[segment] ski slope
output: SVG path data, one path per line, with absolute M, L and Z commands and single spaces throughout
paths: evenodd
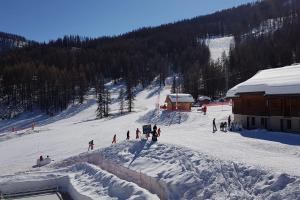
M 110 83 L 109 87 L 115 100 L 111 108 L 112 116 L 106 119 L 96 119 L 96 105 L 94 97 L 90 95 L 85 103 L 81 105 L 72 106 L 62 113 L 53 117 L 43 118 L 38 122 L 35 131 L 28 129 L 23 130 L 18 134 L 9 132 L 1 132 L 0 143 L 0 190 L 5 184 L 30 180 L 38 180 L 46 183 L 49 177 L 66 177 L 77 192 L 91 199 L 135 199 L 139 196 L 143 199 L 154 199 L 159 197 L 137 183 L 133 183 L 125 177 L 121 178 L 112 172 L 103 169 L 92 160 L 87 160 L 88 141 L 93 139 L 96 149 L 90 154 L 101 155 L 106 159 L 131 170 L 139 172 L 164 183 L 166 192 L 169 199 L 262 199 L 300 199 L 300 136 L 286 133 L 272 133 L 262 130 L 235 132 L 220 132 L 212 133 L 212 119 L 216 117 L 216 122 L 226 121 L 231 112 L 231 107 L 227 105 L 219 106 L 209 106 L 206 116 L 196 110 L 189 113 L 172 113 L 155 110 L 155 105 L 158 100 L 162 104 L 166 95 L 170 93 L 170 87 L 160 88 L 154 84 L 143 90 L 138 87 L 134 112 L 129 114 L 119 115 L 117 98 L 120 85 L 115 86 Z M 143 142 L 135 139 L 135 130 L 148 123 L 156 123 L 162 131 L 157 143 Z M 51 165 L 40 168 L 32 168 L 36 160 L 41 155 L 48 155 L 55 160 Z M 113 134 L 117 134 L 117 145 L 111 145 Z M 125 141 L 127 129 L 131 134 L 131 141 Z M 1 126 L 9 127 L 10 121 L 2 122 Z M 22 125 L 22 120 L 15 120 L 14 124 Z M 119 191 L 110 191 L 117 187 Z M 76 160 L 76 162 L 67 162 L 71 160 Z
M 206 39 L 205 42 L 206 44 L 209 48 L 211 56 L 211 60 L 216 61 L 219 59 L 219 61 L 222 57 L 223 52 L 224 53 L 228 56 L 231 44 L 232 45 L 234 45 L 234 37 L 232 36 L 227 36 L 223 37 L 218 37 Z

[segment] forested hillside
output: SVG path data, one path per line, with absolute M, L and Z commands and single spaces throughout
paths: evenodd
M 139 83 L 146 87 L 154 77 L 159 76 L 162 84 L 165 77 L 173 72 L 181 73 L 183 82 L 183 92 L 191 93 L 195 98 L 199 93 L 215 97 L 225 94 L 225 73 L 229 79 L 229 87 L 250 77 L 259 69 L 281 66 L 295 62 L 300 62 L 300 31 L 299 20 L 300 0 L 267 0 L 259 2 L 245 5 L 221 11 L 205 16 L 200 16 L 195 18 L 153 28 L 143 28 L 117 37 L 85 38 L 77 36 L 67 36 L 48 43 L 32 43 L 22 48 L 15 49 L 1 53 L 0 64 L 0 112 L 5 108 L 20 108 L 20 110 L 30 110 L 36 107 L 46 112 L 51 112 L 65 109 L 70 102 L 83 101 L 85 92 L 91 87 L 100 88 L 101 77 L 117 80 L 121 78 L 129 85 L 133 86 Z M 210 62 L 210 51 L 203 40 L 208 37 L 226 35 L 235 35 L 235 47 L 231 48 L 229 57 L 224 55 L 220 62 Z M 266 32 L 259 34 L 256 30 L 265 22 L 271 18 L 274 22 L 275 29 L 271 24 Z M 282 26 L 278 27 L 278 20 Z
M 0 33 L 0 52 L 7 51 L 14 48 L 21 47 L 25 46 L 28 42 L 24 37 L 12 34 L 1 32 Z

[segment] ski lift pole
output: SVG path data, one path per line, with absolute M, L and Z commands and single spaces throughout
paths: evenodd
M 176 91 L 176 110 L 178 110 L 178 88 Z
M 157 105 L 156 104 L 157 108 L 157 115 L 159 115 L 159 110 L 160 96 L 160 88 L 158 92 Z

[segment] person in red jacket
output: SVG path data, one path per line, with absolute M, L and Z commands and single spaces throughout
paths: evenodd
M 204 115 L 206 115 L 207 110 L 207 106 L 205 105 L 204 104 L 203 111 Z

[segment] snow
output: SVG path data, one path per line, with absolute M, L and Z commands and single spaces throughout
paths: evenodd
M 257 36 L 265 35 L 271 33 L 275 32 L 275 31 L 280 29 L 284 26 L 283 25 L 284 18 L 280 17 L 281 18 L 272 18 L 262 22 L 258 27 L 253 29 L 249 34 L 251 34 Z M 290 16 L 289 18 L 291 18 Z
M 216 61 L 221 58 L 224 51 L 227 56 L 229 54 L 230 46 L 233 45 L 234 45 L 234 37 L 232 36 L 228 36 L 224 37 L 218 37 L 206 39 L 205 43 L 208 45 L 210 52 L 211 56 L 211 60 Z
M 206 115 L 196 110 L 187 113 L 159 111 L 155 110 L 158 99 L 162 105 L 166 97 L 170 92 L 170 84 L 164 88 L 154 85 L 143 90 L 139 89 L 137 93 L 134 112 L 119 115 L 117 96 L 121 85 L 109 85 L 114 104 L 111 106 L 112 116 L 106 119 L 96 119 L 96 104 L 93 95 L 89 96 L 84 104 L 70 107 L 62 113 L 36 122 L 37 126 L 34 131 L 27 129 L 21 130 L 27 134 L 18 134 L 9 132 L 11 121 L 1 121 L 1 126 L 8 127 L 2 130 L 0 144 L 0 192 L 6 192 L 19 191 L 25 187 L 29 190 L 35 189 L 39 186 L 48 187 L 58 185 L 67 190 L 75 199 L 157 199 L 159 191 L 141 183 L 146 180 L 132 179 L 137 178 L 136 174 L 149 178 L 154 185 L 161 189 L 161 193 L 166 193 L 169 199 L 300 199 L 300 181 L 300 136 L 286 133 L 269 132 L 264 130 L 258 130 L 235 132 L 226 132 L 218 131 L 212 134 L 212 121 L 215 117 L 217 123 L 226 121 L 231 112 L 231 106 L 227 105 L 208 106 Z M 149 123 L 156 123 L 161 129 L 161 134 L 157 143 L 135 140 L 135 130 Z M 49 155 L 54 161 L 49 165 L 39 168 L 32 168 L 40 155 Z M 14 125 L 19 124 L 20 128 L 28 123 L 21 122 L 27 117 L 21 117 L 13 121 Z M 93 138 L 95 145 L 95 150 L 87 153 L 88 143 Z M 117 144 L 111 145 L 113 134 L 117 134 Z M 126 141 L 126 130 L 130 130 L 131 139 Z M 96 158 L 105 158 L 99 162 Z M 162 184 L 164 189 L 156 185 Z M 135 174 L 129 177 L 128 173 Z
M 296 64 L 294 65 L 278 68 L 263 70 L 259 71 L 258 73 L 248 80 L 237 85 L 228 91 L 227 97 L 233 97 L 241 93 L 262 92 L 266 95 L 287 94 L 300 94 L 300 64 Z
M 211 98 L 207 96 L 199 96 L 198 99 L 198 101 L 202 101 L 207 100 L 211 101 Z
M 178 102 L 189 103 L 193 103 L 194 101 L 194 100 L 191 94 L 183 94 L 179 93 L 181 94 L 172 94 L 166 95 L 170 98 L 171 102 Z

